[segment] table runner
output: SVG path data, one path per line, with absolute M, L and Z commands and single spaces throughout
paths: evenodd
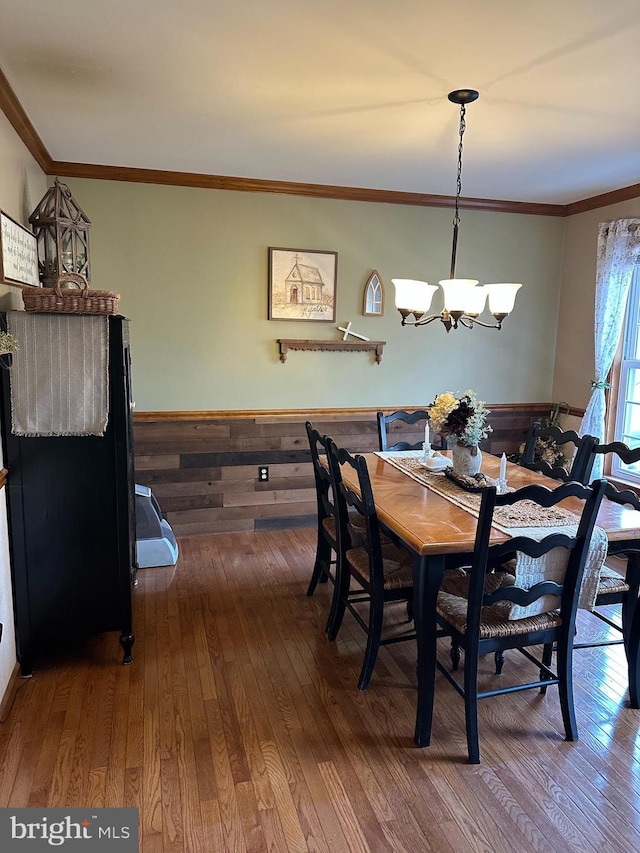
M 525 536 L 540 540 L 554 533 L 563 533 L 569 536 L 575 535 L 579 519 L 575 514 L 560 507 L 545 508 L 524 500 L 518 507 L 496 507 L 494 511 L 493 526 L 510 537 Z M 467 492 L 446 477 L 444 472 L 429 472 L 421 466 L 422 450 L 397 452 L 377 452 L 376 454 L 395 467 L 476 517 L 478 517 L 482 494 Z M 563 548 L 557 548 L 540 558 L 534 558 L 518 552 L 514 568 L 518 585 L 528 588 L 543 580 L 563 581 L 568 552 Z M 579 600 L 579 608 L 593 610 L 595 606 L 599 577 L 607 554 L 608 542 L 605 531 L 596 526 L 591 539 Z M 508 618 L 519 619 L 545 612 L 557 606 L 557 597 L 547 596 L 527 606 L 513 605 Z

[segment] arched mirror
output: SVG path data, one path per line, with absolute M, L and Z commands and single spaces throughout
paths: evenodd
M 369 277 L 365 285 L 363 299 L 363 315 L 380 316 L 384 315 L 384 286 L 379 274 L 375 269 Z

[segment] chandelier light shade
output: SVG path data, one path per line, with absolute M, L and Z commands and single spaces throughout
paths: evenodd
M 456 259 L 460 218 L 459 211 L 460 207 L 463 143 L 463 138 L 466 127 L 466 105 L 478 99 L 479 93 L 471 88 L 450 92 L 447 99 L 460 106 L 457 182 L 454 213 L 450 278 L 438 281 L 443 294 L 444 306 L 440 313 L 428 314 L 437 286 L 423 281 L 408 279 L 392 279 L 395 289 L 395 304 L 402 317 L 402 325 L 422 326 L 439 319 L 448 331 L 461 325 L 469 328 L 478 325 L 488 328 L 501 329 L 503 321 L 513 310 L 517 293 L 522 285 L 518 283 L 497 283 L 482 285 L 476 279 L 457 279 L 455 275 Z M 487 303 L 496 323 L 488 323 L 479 319 Z
M 90 221 L 73 198 L 68 186 L 56 178 L 54 184 L 47 192 L 29 218 L 37 241 L 39 275 L 42 287 L 55 287 L 58 277 L 66 273 L 78 273 L 90 282 L 90 260 L 89 237 Z

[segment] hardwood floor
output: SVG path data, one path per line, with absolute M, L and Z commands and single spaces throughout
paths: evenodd
M 462 703 L 444 679 L 439 676 L 432 746 L 420 750 L 412 744 L 415 701 L 415 652 L 412 642 L 382 648 L 368 691 L 355 690 L 363 649 L 363 634 L 348 613 L 337 642 L 329 645 L 323 632 L 332 588 L 322 585 L 312 599 L 304 595 L 313 561 L 314 532 L 303 529 L 181 539 L 181 556 L 177 568 L 140 570 L 136 595 L 134 664 L 121 666 L 116 634 L 94 637 L 81 652 L 40 669 L 20 689 L 8 718 L 0 726 L 0 806 L 138 806 L 143 853 L 243 851 L 346 851 L 506 851 L 624 851 L 640 849 L 640 712 L 627 709 L 624 655 L 621 646 L 576 652 L 576 696 L 580 742 L 564 743 L 557 692 L 552 687 L 545 698 L 532 691 L 484 700 L 480 705 L 482 765 L 467 765 Z M 510 656 L 502 679 L 521 662 Z M 487 659 L 485 679 L 492 681 L 492 661 Z M 394 616 L 400 621 L 406 612 L 400 605 Z

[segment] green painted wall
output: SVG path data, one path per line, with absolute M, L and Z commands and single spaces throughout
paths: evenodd
M 479 329 L 453 331 L 448 336 L 439 321 L 423 329 L 402 328 L 393 301 L 392 276 L 421 278 L 434 282 L 449 275 L 452 211 L 401 206 L 79 179 L 67 180 L 75 197 L 92 221 L 92 288 L 120 290 L 122 312 L 132 319 L 133 379 L 138 411 L 200 410 L 413 405 L 429 403 L 441 390 L 471 387 L 493 402 L 546 400 L 551 394 L 563 245 L 564 222 L 558 218 L 463 211 L 457 274 L 486 281 L 523 281 L 515 312 L 501 332 Z M 267 320 L 267 250 L 269 246 L 338 251 L 337 324 Z M 285 365 L 279 361 L 276 338 L 340 339 L 336 326 L 351 320 L 356 331 L 387 342 L 381 366 L 367 353 L 291 352 Z M 379 270 L 386 287 L 387 304 L 384 318 L 362 317 L 362 291 L 373 268 Z
M 47 188 L 47 181 L 46 177 L 15 132 L 4 114 L 0 110 L 0 209 L 17 221 L 29 228 L 28 217 L 45 193 Z M 0 311 L 22 309 L 21 287 L 0 283 Z
M 25 226 L 28 222 L 28 215 L 46 191 L 47 184 L 45 176 L 24 146 L 3 113 L 0 111 L 0 209 Z M 2 699 L 9 684 L 16 661 L 16 648 L 14 635 L 13 599 L 9 557 L 6 505 L 6 489 L 0 492 L 0 621 L 4 627 L 0 647 L 0 699 Z M 0 310 L 9 310 L 22 307 L 21 288 L 0 283 Z M 2 453 L 0 447 L 0 465 L 2 460 Z

